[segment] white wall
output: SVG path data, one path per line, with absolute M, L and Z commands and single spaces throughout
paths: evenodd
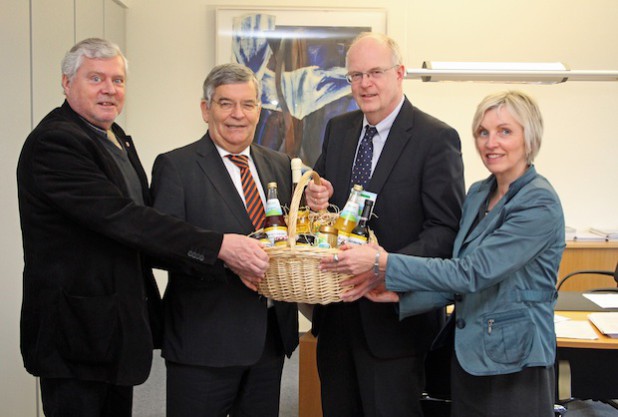
M 21 302 L 21 276 L 22 262 L 21 239 L 17 206 L 17 192 L 15 172 L 19 152 L 23 141 L 30 130 L 30 57 L 28 31 L 29 4 L 22 0 L 2 1 L 0 3 L 0 37 L 2 56 L 0 60 L 0 103 L 0 141 L 2 150 L 0 154 L 0 216 L 2 223 L 0 238 L 0 264 L 2 268 L 2 289 L 0 293 L 0 415 L 10 417 L 35 416 L 36 405 L 35 398 L 35 379 L 27 375 L 23 369 L 19 348 L 19 314 Z
M 0 256 L 3 276 L 0 297 L 0 417 L 31 417 L 43 414 L 37 408 L 36 393 L 36 379 L 25 372 L 19 350 L 19 316 L 21 304 L 23 260 L 17 198 L 16 175 L 16 165 L 23 141 L 37 122 L 54 107 L 59 106 L 63 99 L 60 81 L 60 62 L 65 52 L 78 40 L 91 36 L 105 36 L 125 47 L 125 24 L 124 9 L 117 3 L 111 0 L 0 0 L 0 33 L 2 58 L 0 62 L 0 98 L 1 102 L 0 123 L 0 141 L 2 148 L 0 155 L 0 217 L 2 221 L 2 232 L 0 236 Z

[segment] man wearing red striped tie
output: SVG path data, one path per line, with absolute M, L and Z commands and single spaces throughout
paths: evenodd
M 228 269 L 226 282 L 198 279 L 171 271 L 164 298 L 165 323 L 162 353 L 167 366 L 167 417 L 249 416 L 262 417 L 278 417 L 280 384 L 284 355 L 290 355 L 298 344 L 298 317 L 296 305 L 268 300 L 256 293 L 250 281 Z M 266 183 L 277 182 L 279 198 L 282 204 L 289 204 L 291 197 L 291 179 L 290 160 L 288 156 L 252 143 L 261 110 L 259 83 L 251 70 L 239 64 L 224 64 L 214 68 L 204 82 L 201 106 L 203 118 L 208 125 L 208 132 L 197 142 L 158 156 L 153 167 L 152 190 L 155 208 L 191 223 L 214 231 L 248 234 L 263 226 Z

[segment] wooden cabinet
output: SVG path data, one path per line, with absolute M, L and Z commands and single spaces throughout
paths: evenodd
M 299 417 L 322 417 L 320 387 L 316 363 L 316 349 L 317 341 L 308 331 L 300 338 L 299 367 Z M 618 242 L 568 242 L 559 269 L 558 280 L 573 271 L 587 269 L 615 270 L 618 259 Z M 567 281 L 560 290 L 581 291 L 591 288 L 608 287 L 617 286 L 612 277 L 590 276 L 586 275 Z
M 611 242 L 568 242 L 560 266 L 558 276 L 558 281 L 571 272 L 581 270 L 603 270 L 614 271 L 618 262 L 618 242 L 613 241 Z M 570 291 L 583 291 L 594 288 L 611 287 L 615 287 L 616 283 L 611 276 L 605 277 L 597 275 L 582 275 L 569 279 L 561 288 L 561 290 Z

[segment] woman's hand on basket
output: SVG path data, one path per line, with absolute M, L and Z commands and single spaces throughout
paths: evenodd
M 327 209 L 329 205 L 329 200 L 333 193 L 333 186 L 329 181 L 323 178 L 320 178 L 320 185 L 317 185 L 314 181 L 310 181 L 305 189 L 305 196 L 307 203 L 312 211 L 318 211 Z
M 342 301 L 354 301 L 362 297 L 384 282 L 384 273 L 388 254 L 381 246 L 374 244 L 366 244 L 368 245 L 350 246 L 345 245 L 341 247 L 342 251 L 332 256 L 322 257 L 320 264 L 320 270 L 337 272 L 354 276 L 341 282 L 344 287 L 351 286 L 351 289 L 342 294 Z M 376 262 L 379 264 L 376 269 Z
M 368 299 L 374 302 L 399 302 L 400 299 L 398 293 L 393 291 L 387 290 L 384 283 L 382 283 L 372 290 L 368 292 L 365 296 Z
M 264 276 L 269 264 L 269 259 L 268 254 L 264 251 L 262 243 L 255 239 L 250 238 L 246 236 L 235 234 L 225 234 L 223 240 L 218 257 L 235 273 L 236 273 L 249 288 L 254 289 Z

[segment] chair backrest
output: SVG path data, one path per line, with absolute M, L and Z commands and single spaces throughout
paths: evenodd
M 599 275 L 613 277 L 616 283 L 617 288 L 618 286 L 618 264 L 615 271 L 601 270 L 581 270 L 572 272 L 568 274 L 561 279 L 559 281 L 557 285 L 557 290 L 560 290 L 564 283 L 568 280 L 574 277 L 582 275 Z M 585 290 L 592 290 L 595 288 L 589 288 Z

